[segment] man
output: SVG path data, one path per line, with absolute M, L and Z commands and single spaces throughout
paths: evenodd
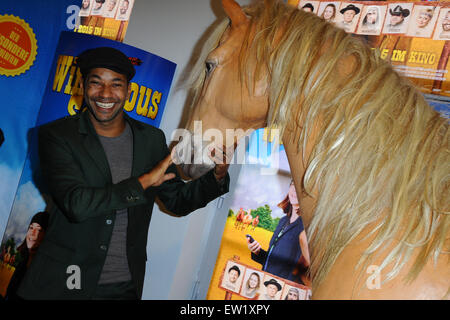
M 281 289 L 282 288 L 280 284 L 273 278 L 268 281 L 265 281 L 264 284 L 266 287 L 266 293 L 262 296 L 260 300 L 274 300 L 276 299 L 276 295 Z
M 141 299 L 146 260 L 147 234 L 155 197 L 159 198 L 167 210 L 178 216 L 186 215 L 228 191 L 229 181 L 228 164 L 219 164 L 203 176 L 186 184 L 178 176 L 165 141 L 164 133 L 159 129 L 132 119 L 124 113 L 123 108 L 131 93 L 130 81 L 136 72 L 128 57 L 114 48 L 103 47 L 85 51 L 78 58 L 77 62 L 83 77 L 82 86 L 86 111 L 74 116 L 58 120 L 42 127 L 39 132 L 39 152 L 42 174 L 46 178 L 48 189 L 56 204 L 55 212 L 51 213 L 49 229 L 18 292 L 24 299 Z
M 360 9 L 354 5 L 353 4 L 349 4 L 344 8 L 340 10 L 340 12 L 343 16 L 343 20 L 337 23 L 337 26 L 344 29 L 347 32 L 353 32 L 353 20 L 356 15 L 360 13 Z

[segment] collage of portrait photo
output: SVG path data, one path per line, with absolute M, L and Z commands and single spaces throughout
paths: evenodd
M 361 35 L 399 34 L 407 36 L 422 38 L 428 38 L 436 40 L 450 40 L 450 4 L 437 2 L 395 2 L 383 1 L 371 2 L 365 1 L 360 2 L 328 1 L 316 1 L 300 0 L 298 4 L 299 9 L 315 14 L 349 33 L 353 33 Z

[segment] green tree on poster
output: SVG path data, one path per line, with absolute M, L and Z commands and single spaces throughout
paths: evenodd
M 272 219 L 271 215 L 272 211 L 269 206 L 270 205 L 266 205 L 259 207 L 255 210 L 251 210 L 251 214 L 254 219 L 257 216 L 259 216 L 259 222 L 258 227 L 260 227 L 270 231 L 273 232 L 278 224 L 279 218 L 273 219 Z

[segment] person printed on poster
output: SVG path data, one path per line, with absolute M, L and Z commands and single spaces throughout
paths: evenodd
M 102 11 L 103 4 L 105 3 L 105 0 L 94 0 L 94 6 L 92 10 L 91 15 L 101 15 Z
M 133 7 L 133 1 L 135 0 L 121 0 L 119 4 L 119 7 L 117 15 L 116 20 L 126 21 L 129 20 L 131 12 L 131 8 Z
M 333 22 L 335 18 L 337 9 L 336 10 L 336 5 L 332 3 L 330 3 L 326 5 L 320 17 L 329 22 Z
M 19 261 L 12 276 L 8 286 L 5 298 L 7 300 L 22 300 L 16 293 L 17 290 L 27 270 L 45 235 L 47 229 L 49 218 L 49 213 L 45 211 L 39 212 L 33 216 L 28 227 L 26 236 L 21 245 L 17 246 L 17 252 L 15 257 L 15 261 Z
M 405 8 L 400 5 L 396 5 L 394 9 L 390 8 L 389 11 L 389 22 L 386 26 L 384 32 L 385 33 L 405 33 L 407 28 L 407 23 L 406 19 L 410 14 L 410 10 L 407 8 Z
M 102 14 L 103 17 L 108 18 L 114 18 L 116 14 L 117 10 L 117 4 L 118 0 L 107 0 L 107 2 Z
M 241 295 L 245 297 L 250 299 L 254 299 L 258 296 L 261 283 L 262 274 L 256 271 L 251 269 L 247 269 L 245 277 L 246 279 L 243 286 L 242 285 Z
M 356 16 L 360 13 L 360 9 L 356 6 L 353 4 L 349 4 L 344 8 L 339 11 L 342 15 L 342 19 L 336 23 L 336 26 L 343 29 L 347 32 L 351 33 L 355 31 L 354 30 L 356 26 L 356 22 L 358 19 Z
M 94 0 L 83 0 L 82 3 L 79 14 L 79 16 L 89 16 L 92 8 L 92 1 Z
M 442 20 L 438 23 L 438 27 L 435 33 L 436 33 L 435 40 L 450 40 L 450 9 L 444 9 L 446 10 L 442 10 L 441 14 Z
M 407 35 L 417 37 L 423 37 L 427 38 L 432 36 L 436 21 L 435 16 L 438 11 L 435 7 L 429 6 L 414 6 L 413 19 L 410 23 Z
M 262 270 L 285 279 L 293 281 L 301 284 L 305 284 L 304 274 L 310 263 L 308 244 L 305 230 L 304 229 L 302 219 L 299 214 L 299 204 L 296 193 L 295 186 L 291 180 L 288 193 L 284 200 L 278 204 L 286 215 L 280 220 L 276 228 L 270 241 L 268 251 L 262 249 L 260 243 L 254 239 L 247 237 L 247 246 L 251 253 L 251 258 L 262 265 Z
M 265 289 L 265 293 L 260 296 L 258 300 L 278 300 L 280 299 L 279 295 L 282 288 L 282 284 L 279 283 L 275 278 L 271 278 L 270 280 L 264 282 Z

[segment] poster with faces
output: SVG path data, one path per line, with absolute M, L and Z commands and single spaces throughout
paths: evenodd
M 305 10 L 303 11 L 311 12 L 317 15 L 319 9 L 320 3 L 319 1 L 313 1 L 301 0 L 298 5 L 298 9 Z
M 439 15 L 439 7 L 430 6 L 424 5 L 415 5 L 413 8 L 412 16 L 409 24 L 407 34 L 408 36 L 428 38 L 432 36 L 437 19 Z
M 337 14 L 335 21 L 335 25 L 349 33 L 354 33 L 358 24 L 361 14 L 363 4 L 353 3 L 347 2 L 343 2 Z
M 445 8 L 441 8 L 434 33 L 433 39 L 436 40 L 450 40 L 450 7 L 443 7 Z
M 90 15 L 93 5 L 94 0 L 82 0 L 81 6 L 79 14 L 80 17 L 85 17 Z
M 398 3 L 397 2 L 389 4 L 384 25 L 383 32 L 385 34 L 403 34 L 407 32 L 408 26 L 410 20 L 413 7 L 414 3 Z
M 357 30 L 357 34 L 366 35 L 380 35 L 382 30 L 383 24 L 387 10 L 387 5 L 365 5 L 362 10 Z
M 334 22 L 341 3 L 339 2 L 321 2 L 317 13 L 318 16 L 331 23 Z

